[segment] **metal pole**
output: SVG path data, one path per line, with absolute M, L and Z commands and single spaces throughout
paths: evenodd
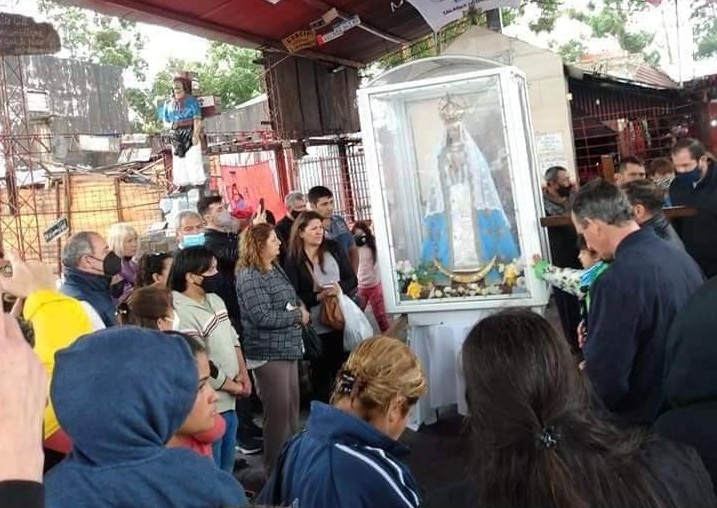
M 677 53 L 678 75 L 678 79 L 680 87 L 682 87 L 684 81 L 683 78 L 683 67 L 681 34 L 680 25 L 680 11 L 678 5 L 678 0 L 675 0 L 675 12 L 676 30 L 677 38 L 676 45 Z

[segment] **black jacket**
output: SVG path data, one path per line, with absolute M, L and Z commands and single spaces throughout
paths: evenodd
M 714 508 L 717 504 L 712 484 L 698 455 L 690 448 L 665 441 L 654 440 L 644 446 L 636 460 L 644 460 L 654 476 L 653 480 L 657 491 L 665 501 L 666 505 L 676 508 Z M 465 481 L 428 496 L 420 508 L 485 508 L 476 506 L 477 493 L 480 486 L 477 482 Z
M 714 162 L 708 168 L 706 176 L 695 186 L 686 178 L 678 173 L 669 188 L 670 198 L 673 206 L 692 206 L 697 208 L 697 215 L 680 219 L 677 226 L 687 251 L 698 263 L 709 279 L 717 274 L 717 169 Z
M 279 261 L 282 266 L 284 265 L 289 246 L 291 230 L 295 221 L 287 216 L 285 216 L 275 224 L 275 231 L 281 243 Z
M 239 254 L 238 235 L 231 233 L 227 233 L 211 229 L 207 229 L 204 234 L 205 238 L 205 248 L 209 250 L 217 259 L 217 268 L 221 278 L 221 282 L 217 293 L 224 302 L 226 306 L 232 324 L 237 332 L 241 335 L 241 328 L 240 309 L 236 294 L 235 277 L 235 271 Z
M 677 315 L 670 329 L 667 341 L 664 387 L 669 409 L 655 423 L 655 430 L 664 437 L 693 446 L 700 455 L 716 486 L 717 482 L 717 339 L 717 276 L 706 283 Z
M 683 250 L 675 247 L 658 238 L 651 229 L 642 229 L 628 235 L 617 247 L 614 260 L 592 286 L 587 340 L 583 350 L 586 363 L 586 371 L 595 391 L 608 410 L 629 422 L 651 425 L 664 408 L 663 374 L 665 362 L 665 347 L 669 328 L 675 316 L 705 281 L 695 261 Z
M 317 294 L 313 277 L 307 265 L 307 260 L 304 254 L 298 260 L 291 256 L 286 259 L 284 268 L 287 275 L 294 286 L 298 295 L 309 310 L 318 305 Z M 350 263 L 348 256 L 345 254 L 337 243 L 331 240 L 325 240 L 327 252 L 331 254 L 336 260 L 339 266 L 340 274 L 340 280 L 339 284 L 344 294 L 348 296 L 353 296 L 356 294 L 358 285 L 357 277 Z
M 44 493 L 44 488 L 42 484 L 37 482 L 13 480 L 0 482 L 0 507 L 5 508 L 42 508 L 45 506 Z
M 676 232 L 663 212 L 659 212 L 641 225 L 641 228 L 651 227 L 657 236 L 679 248 L 684 249 L 684 245 L 678 234 Z

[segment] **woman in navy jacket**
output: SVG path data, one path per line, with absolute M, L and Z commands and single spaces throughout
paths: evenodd
M 404 431 L 411 409 L 427 389 L 426 379 L 418 359 L 404 343 L 392 338 L 377 337 L 360 343 L 343 366 L 331 398 L 332 406 L 313 401 L 306 431 L 287 443 L 274 473 L 257 500 L 261 504 L 323 508 L 417 508 L 420 502 L 417 486 L 410 472 L 399 459 L 408 450 L 396 440 Z

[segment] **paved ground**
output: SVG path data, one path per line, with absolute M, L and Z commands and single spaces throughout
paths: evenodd
M 412 450 L 406 462 L 418 482 L 424 496 L 428 493 L 442 488 L 463 478 L 466 470 L 470 444 L 464 418 L 457 414 L 453 407 L 442 412 L 437 424 L 428 426 L 424 425 L 416 432 L 407 429 L 400 440 Z M 261 455 L 245 457 L 251 466 L 234 473 L 248 490 L 259 490 L 264 482 L 261 463 Z M 560 324 L 555 307 L 551 305 L 546 312 L 546 318 L 561 332 Z M 308 415 L 305 410 L 301 415 L 304 420 Z

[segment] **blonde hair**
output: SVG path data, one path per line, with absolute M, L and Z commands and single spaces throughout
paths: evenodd
M 260 223 L 260 224 L 252 225 L 246 228 L 240 237 L 239 244 L 239 257 L 237 263 L 237 271 L 244 268 L 254 268 L 263 273 L 268 271 L 261 257 L 262 250 L 267 243 L 274 229 L 269 223 Z
M 111 226 L 108 232 L 107 241 L 110 250 L 121 257 L 125 257 L 124 242 L 129 238 L 133 237 L 139 240 L 139 235 L 132 225 L 128 223 L 116 223 Z
M 407 402 L 404 408 L 405 413 L 427 392 L 427 381 L 422 367 L 417 357 L 406 344 L 396 339 L 384 336 L 377 336 L 363 342 L 353 351 L 337 376 L 336 383 L 331 399 L 332 405 L 345 397 L 350 397 L 353 406 L 361 412 L 364 419 L 369 420 L 375 413 L 386 414 L 392 401 L 396 396 L 404 396 Z

